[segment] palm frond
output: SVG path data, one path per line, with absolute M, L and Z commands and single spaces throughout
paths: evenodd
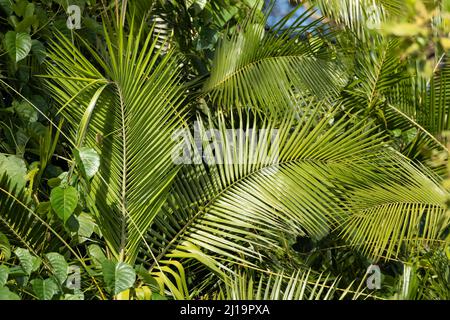
M 365 41 L 371 38 L 370 33 L 371 29 L 380 28 L 381 24 L 387 21 L 391 18 L 400 17 L 405 13 L 405 5 L 404 1 L 398 0 L 313 0 L 308 2 L 317 6 L 323 15 L 342 28 L 350 31 L 355 35 L 358 40 Z
M 275 105 L 286 108 L 291 108 L 296 101 L 295 97 L 299 95 L 306 97 L 312 94 L 325 99 L 337 93 L 343 84 L 337 66 L 330 61 L 330 56 L 322 37 L 330 37 L 326 25 L 322 25 L 323 32 L 319 34 L 319 21 L 307 22 L 313 11 L 305 11 L 292 26 L 286 27 L 286 20 L 269 30 L 265 30 L 265 20 L 259 21 L 255 15 L 250 16 L 229 38 L 225 37 L 220 43 L 216 51 L 209 78 L 205 82 L 202 90 L 215 107 L 222 109 L 227 109 L 233 106 L 263 110 Z M 270 110 L 273 114 L 281 110 Z
M 270 273 L 266 275 L 262 272 L 253 273 L 251 272 L 240 272 L 228 282 L 221 286 L 221 289 L 214 298 L 222 300 L 315 300 L 350 299 L 367 298 L 371 296 L 365 293 L 363 288 L 352 289 L 351 285 L 344 289 L 339 288 L 339 279 L 331 279 L 327 276 L 322 274 L 317 275 L 310 270 L 304 271 L 299 270 L 289 275 L 282 272 L 278 273 Z
M 442 67 L 437 66 L 437 69 L 433 76 L 429 81 L 429 86 L 425 87 L 426 93 L 426 104 L 421 107 L 418 111 L 419 121 L 433 134 L 438 135 L 444 131 L 450 129 L 450 115 L 449 117 L 450 109 L 449 107 L 450 103 L 450 68 L 447 58 Z
M 153 40 L 153 32 L 145 36 L 143 23 L 137 28 L 132 21 L 127 35 L 123 26 L 111 27 L 104 22 L 107 52 L 98 53 L 84 42 L 83 47 L 90 55 L 90 59 L 61 34 L 52 45 L 51 62 L 48 67 L 49 75 L 48 85 L 54 97 L 60 105 L 59 113 L 65 118 L 74 141 L 83 141 L 77 138 L 81 133 L 85 134 L 84 145 L 94 148 L 101 157 L 101 162 L 98 174 L 93 179 L 89 196 L 91 207 L 112 253 L 122 260 L 133 261 L 144 234 L 164 201 L 167 189 L 177 170 L 170 160 L 170 153 L 175 144 L 170 137 L 181 121 L 179 103 L 184 91 L 178 80 L 179 68 L 173 53 L 169 52 L 162 57 L 157 47 L 157 40 Z M 85 128 L 86 112 L 90 113 L 87 132 L 82 128 Z M 98 143 L 98 136 L 102 137 L 102 143 Z
M 397 114 L 392 115 L 392 119 L 398 118 L 395 124 L 404 129 L 408 121 L 410 125 L 420 129 L 420 131 L 425 132 L 439 138 L 440 134 L 450 128 L 449 108 L 448 107 L 449 103 L 450 81 L 450 67 L 447 62 L 448 58 L 443 58 L 436 66 L 432 77 L 428 79 L 424 77 L 417 71 L 413 74 L 407 75 L 406 73 L 402 78 L 397 77 L 397 83 L 391 83 L 391 88 L 385 91 L 386 95 L 386 99 Z M 399 117 L 399 113 L 404 113 L 407 117 Z M 394 74 L 395 69 L 390 71 Z
M 45 250 L 55 250 L 64 244 L 56 237 L 50 237 L 51 233 L 49 226 L 43 219 L 39 219 L 37 214 L 31 210 L 32 203 L 29 196 L 24 189 L 18 189 L 12 186 L 7 175 L 5 174 L 0 177 L 0 230 L 8 239 L 12 245 L 28 248 L 32 253 L 45 252 Z M 54 226 L 62 236 L 65 233 L 60 226 Z
M 442 237 L 449 226 L 450 218 L 446 212 L 445 201 L 447 193 L 440 184 L 434 174 L 422 166 L 410 165 L 407 160 L 398 157 L 395 167 L 390 170 L 388 179 L 382 184 L 367 181 L 362 185 L 358 185 L 353 192 L 346 192 L 347 202 L 351 215 L 342 222 L 342 235 L 352 244 L 376 260 L 382 257 L 386 259 L 397 257 L 401 254 L 408 254 L 410 248 L 440 245 Z
M 152 245 L 153 254 L 142 252 L 154 266 L 168 255 L 174 259 L 185 258 L 182 253 L 187 251 L 182 244 L 187 241 L 199 247 L 205 255 L 213 258 L 220 267 L 227 269 L 229 263 L 251 264 L 261 262 L 268 251 L 275 251 L 280 248 L 280 234 L 287 233 L 295 236 L 300 234 L 319 239 L 328 233 L 340 216 L 345 215 L 342 207 L 337 204 L 333 177 L 343 171 L 364 172 L 368 170 L 365 164 L 360 168 L 358 158 L 368 156 L 377 149 L 381 139 L 369 125 L 357 126 L 351 131 L 343 130 L 352 120 L 344 117 L 331 124 L 334 113 L 307 112 L 297 120 L 297 114 L 290 111 L 278 125 L 275 120 L 266 120 L 259 124 L 252 112 L 248 114 L 241 112 L 238 120 L 231 127 L 232 134 L 227 134 L 227 123 L 224 115 L 218 116 L 216 139 L 213 143 L 216 155 L 221 154 L 223 161 L 211 161 L 212 152 L 207 152 L 203 163 L 200 156 L 200 164 L 182 167 L 174 183 L 171 194 L 147 237 L 147 241 Z M 199 117 L 201 134 L 213 126 L 213 119 L 209 117 L 207 126 Z M 270 133 L 275 132 L 276 143 L 270 143 Z M 259 128 L 264 129 L 264 134 L 258 137 Z M 211 143 L 204 143 L 205 151 Z
M 387 101 L 392 101 L 395 97 L 404 99 L 405 95 L 393 95 L 399 90 L 405 87 L 398 85 L 406 79 L 409 79 L 410 75 L 407 71 L 406 65 L 400 61 L 397 55 L 396 50 L 398 43 L 394 41 L 389 42 L 385 40 L 375 40 L 369 43 L 359 42 L 358 48 L 355 54 L 355 80 L 351 82 L 345 90 L 345 96 L 344 100 L 348 106 L 357 106 L 366 110 L 367 114 Z

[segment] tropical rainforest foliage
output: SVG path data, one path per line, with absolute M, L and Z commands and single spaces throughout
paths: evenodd
M 334 0 L 292 1 L 293 11 L 273 25 L 267 23 L 274 2 L 251 0 L 100 0 L 0 0 L 0 299 L 373 299 L 450 299 L 450 193 L 447 134 L 450 127 L 450 67 L 447 53 L 450 48 L 450 6 L 448 1 L 420 0 Z M 174 151 L 183 151 L 183 141 L 193 142 L 212 128 L 217 134 L 201 145 L 223 160 L 194 153 L 194 161 L 174 162 Z M 368 286 L 377 275 L 366 272 L 375 266 L 380 269 L 379 287 Z M 81 16 L 70 10 L 77 5 Z M 73 22 L 79 18 L 80 29 Z

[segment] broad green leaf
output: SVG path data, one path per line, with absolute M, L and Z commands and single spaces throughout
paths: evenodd
M 68 183 L 68 173 L 69 172 L 65 171 L 61 173 L 60 173 L 57 178 L 61 181 L 60 182 L 59 184 L 63 184 L 63 185 Z
M 65 259 L 61 254 L 52 252 L 53 253 L 50 253 L 46 254 L 47 260 L 48 259 L 53 270 L 52 271 L 56 278 L 58 279 L 59 283 L 63 283 L 67 278 L 68 272 L 68 264 Z
M 9 273 L 9 269 L 8 267 L 4 265 L 0 265 L 0 287 L 1 287 L 5 285 L 7 281 Z
M 166 297 L 156 292 L 153 292 L 152 295 L 151 300 L 169 300 Z
M 79 243 L 81 243 L 85 241 L 89 238 L 90 238 L 93 232 L 96 225 L 95 220 L 87 213 L 83 212 L 77 217 L 79 224 L 78 235 L 78 239 Z
M 47 215 L 50 211 L 51 213 L 51 205 L 49 201 L 42 201 L 44 202 L 40 202 L 38 206 L 36 208 L 36 213 L 41 214 Z
M 30 16 L 26 17 L 18 23 L 15 26 L 15 31 L 18 33 L 22 33 L 22 32 L 27 34 L 31 31 L 31 27 L 37 23 L 38 23 L 38 21 L 37 17 L 33 15 L 34 16 Z
M 149 284 L 156 286 L 158 286 L 158 284 L 156 280 L 155 279 L 146 268 L 142 265 L 139 265 L 135 267 L 135 270 L 137 274 L 144 282 L 144 283 Z
M 25 58 L 29 53 L 31 49 L 32 43 L 31 38 L 29 34 L 20 32 L 18 33 L 14 31 L 8 31 L 5 36 L 4 40 L 6 49 L 9 54 L 14 61 L 17 62 Z
M 186 3 L 186 7 L 188 8 L 195 4 L 199 7 L 200 10 L 203 10 L 206 5 L 207 1 L 208 0 L 187 0 Z
M 24 16 L 25 17 L 29 17 L 33 16 L 35 8 L 35 7 L 34 3 L 27 3 L 27 5 L 25 9 Z
M 44 45 L 38 40 L 32 40 L 32 44 L 31 51 L 33 55 L 37 60 L 39 64 L 42 64 L 46 57 L 46 51 Z
M 94 149 L 85 147 L 81 147 L 78 151 L 79 161 L 81 162 L 77 164 L 81 167 L 85 174 L 88 179 L 92 178 L 97 172 L 99 168 L 100 164 L 100 158 L 98 154 Z
M 61 179 L 57 177 L 55 178 L 50 178 L 47 182 L 48 186 L 52 187 L 50 188 L 56 188 L 54 187 L 60 186 L 61 182 Z
M 0 173 L 6 173 L 9 178 L 10 178 L 12 187 L 16 187 L 20 189 L 24 188 L 26 183 L 26 177 L 27 171 L 26 166 L 24 160 L 14 155 L 8 155 L 8 156 L 0 154 Z
M 12 5 L 12 8 L 17 16 L 22 17 L 25 15 L 26 7 L 27 9 L 28 1 L 26 0 L 16 0 L 18 1 L 14 1 Z
M 152 296 L 152 292 L 149 286 L 143 286 L 139 288 L 137 288 L 135 289 L 135 293 L 138 300 L 151 300 Z
M 92 260 L 93 263 L 96 268 L 101 268 L 103 263 L 106 261 L 107 261 L 107 259 L 104 253 L 100 247 L 101 246 L 99 246 L 95 244 L 91 244 L 93 245 L 89 245 L 88 250 L 89 255 Z
M 67 226 L 67 230 L 71 232 L 72 233 L 77 233 L 80 227 L 77 215 L 75 214 L 71 214 L 65 223 L 66 228 Z
M 9 16 L 13 13 L 12 8 L 12 4 L 11 0 L 0 0 L 0 9 L 3 9 L 7 16 Z
M 136 279 L 136 274 L 133 268 L 129 264 L 122 262 L 118 263 L 108 260 L 103 263 L 103 276 L 106 284 L 109 290 L 115 295 L 116 295 L 123 291 L 132 287 Z
M 4 234 L 0 232 L 0 260 L 5 260 L 5 261 L 9 260 L 9 259 L 11 255 L 11 249 L 10 244 L 8 238 Z
M 38 119 L 38 114 L 36 110 L 31 104 L 26 101 L 19 101 L 15 100 L 12 104 L 14 110 L 19 117 L 22 121 L 32 123 L 37 121 Z
M 52 207 L 59 217 L 65 222 L 66 222 L 73 213 L 77 205 L 78 201 L 78 193 L 76 189 L 70 185 L 66 187 L 56 187 L 51 191 L 50 200 Z
M 84 294 L 82 293 L 78 293 L 74 294 L 65 294 L 63 300 L 84 300 Z
M 9 288 L 5 287 L 0 287 L 0 300 L 20 300 L 20 298 L 17 294 L 10 291 Z
M 42 279 L 33 279 L 31 282 L 31 286 L 32 284 L 33 291 L 40 300 L 51 300 L 54 295 L 58 292 L 58 286 L 56 282 L 51 278 L 49 278 L 44 280 Z
M 19 248 L 17 248 L 14 252 L 19 259 L 22 269 L 29 275 L 34 271 L 36 271 L 39 267 L 41 263 L 41 259 L 32 255 L 27 249 Z

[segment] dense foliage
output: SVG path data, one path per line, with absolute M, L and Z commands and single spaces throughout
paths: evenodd
M 450 66 L 448 62 L 450 14 L 447 1 L 393 0 L 290 1 L 299 5 L 273 26 L 267 23 L 274 2 L 223 0 L 101 0 L 0 0 L 0 299 L 450 299 L 450 280 L 448 134 L 450 127 Z M 190 148 L 186 159 L 186 143 L 207 151 L 202 154 Z M 370 286 L 380 269 L 379 287 Z M 77 5 L 82 15 L 78 15 L 70 5 Z

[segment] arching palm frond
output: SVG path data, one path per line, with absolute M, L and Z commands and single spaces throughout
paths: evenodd
M 411 248 L 418 246 L 422 248 L 441 244 L 442 238 L 449 226 L 450 218 L 446 212 L 445 201 L 447 194 L 434 175 L 425 168 L 412 165 L 398 156 L 395 167 L 390 170 L 388 179 L 382 184 L 368 180 L 363 185 L 359 185 L 351 192 L 346 192 L 346 202 L 352 214 L 342 223 L 343 236 L 352 244 L 376 260 L 382 257 L 386 259 L 398 257 L 399 254 L 408 254 Z
M 405 5 L 404 1 L 398 0 L 312 0 L 307 2 L 315 5 L 319 8 L 320 12 L 334 23 L 344 29 L 350 30 L 356 38 L 363 41 L 368 40 L 371 29 L 379 28 L 382 23 L 387 21 L 390 17 L 401 17 L 405 12 Z
M 369 43 L 360 42 L 355 55 L 355 72 L 354 79 L 345 90 L 344 97 L 344 101 L 351 107 L 357 106 L 366 110 L 366 114 L 373 113 L 375 109 L 387 101 L 397 98 L 404 99 L 404 96 L 395 95 L 396 91 L 395 88 L 406 79 L 410 77 L 405 64 L 401 62 L 396 53 L 396 49 L 398 44 L 396 41 L 374 40 Z
M 438 150 L 448 152 L 443 138 L 442 133 L 450 128 L 448 104 L 448 92 L 450 92 L 449 79 L 449 68 L 444 61 L 441 66 L 437 66 L 434 74 L 430 79 L 426 79 L 417 72 L 406 77 L 401 80 L 386 91 L 386 105 L 384 109 L 384 114 L 386 122 L 389 128 L 398 129 L 405 133 L 413 133 L 413 138 L 408 145 L 404 147 L 405 152 L 402 153 L 413 159 L 419 159 L 424 163 L 423 159 L 430 160 L 431 150 Z M 434 170 L 439 173 L 446 170 L 438 165 Z
M 450 129 L 450 68 L 448 59 L 444 59 L 443 66 L 437 66 L 437 70 L 428 82 L 426 88 L 424 85 L 423 89 L 426 95 L 426 103 L 421 105 L 417 111 L 418 116 L 418 120 L 431 134 L 438 135 L 444 131 Z
M 284 233 L 293 235 L 304 234 L 319 239 L 328 233 L 338 219 L 344 215 L 344 210 L 337 201 L 333 177 L 344 171 L 363 172 L 370 171 L 365 163 L 360 167 L 359 159 L 371 155 L 379 146 L 380 138 L 369 125 L 355 126 L 352 131 L 344 131 L 345 127 L 351 123 L 351 119 L 343 118 L 330 125 L 334 113 L 305 113 L 299 120 L 292 111 L 277 126 L 275 120 L 267 120 L 259 124 L 251 111 L 246 116 L 243 112 L 227 135 L 227 124 L 223 115 L 218 116 L 216 141 L 202 144 L 207 149 L 210 144 L 214 146 L 216 154 L 223 155 L 222 162 L 211 161 L 208 151 L 204 158 L 205 163 L 199 158 L 200 164 L 183 167 L 175 180 L 170 197 L 157 218 L 147 239 L 158 260 L 169 256 L 176 259 L 185 257 L 189 250 L 183 243 L 189 242 L 202 249 L 196 253 L 206 255 L 216 260 L 220 267 L 226 268 L 229 263 L 252 264 L 262 262 L 268 251 L 275 251 L 280 248 L 280 235 Z M 204 132 L 215 124 L 210 116 L 208 125 L 200 120 L 200 132 Z M 275 143 L 270 143 L 270 134 L 275 132 Z M 143 252 L 151 263 L 156 263 L 148 253 Z M 258 134 L 258 129 L 264 129 L 262 136 Z
M 313 94 L 321 99 L 326 99 L 337 93 L 343 84 L 342 75 L 337 66 L 330 61 L 330 55 L 327 51 L 325 43 L 321 37 L 330 37 L 329 32 L 326 25 L 322 25 L 323 33 L 319 34 L 317 27 L 320 21 L 309 22 L 312 11 L 305 11 L 292 26 L 286 27 L 286 20 L 269 30 L 265 30 L 265 20 L 259 21 L 255 15 L 248 18 L 238 30 L 234 31 L 231 37 L 222 39 L 216 51 L 212 69 L 209 77 L 204 84 L 202 90 L 217 109 L 228 109 L 234 106 L 246 108 L 250 107 L 265 111 L 272 106 L 284 109 L 293 107 L 297 99 L 292 99 L 299 95 L 305 98 L 309 95 Z M 281 110 L 269 110 L 273 114 L 277 114 Z
M 397 40 L 390 41 L 381 38 L 373 39 L 369 42 L 358 42 L 355 55 L 354 77 L 344 91 L 341 98 L 345 106 L 359 110 L 365 110 L 365 116 L 376 117 L 383 130 L 398 135 L 402 135 L 402 145 L 398 146 L 402 154 L 425 163 L 430 159 L 429 150 L 436 149 L 446 149 L 434 134 L 438 132 L 437 128 L 430 130 L 429 122 L 439 118 L 445 119 L 445 108 L 439 107 L 445 105 L 440 92 L 431 85 L 429 90 L 423 79 L 413 74 L 405 61 L 399 58 L 397 50 L 399 44 Z M 434 108 L 430 102 L 432 97 L 433 105 L 438 106 Z M 433 112 L 437 114 L 431 116 Z M 391 140 L 395 143 L 395 138 Z
M 412 246 L 424 246 L 438 244 L 450 221 L 443 205 L 446 193 L 431 172 L 413 165 L 393 151 L 382 152 L 380 148 L 386 148 L 376 136 L 370 135 L 374 128 L 369 125 L 356 126 L 351 132 L 342 130 L 353 120 L 344 118 L 333 124 L 328 124 L 332 115 L 321 115 L 318 122 L 312 114 L 306 114 L 297 122 L 288 117 L 278 127 L 278 157 L 260 157 L 271 153 L 264 149 L 267 145 L 250 146 L 255 136 L 243 134 L 240 139 L 231 140 L 225 136 L 225 120 L 221 116 L 216 124 L 222 139 L 223 148 L 219 148 L 219 142 L 214 143 L 215 150 L 226 150 L 223 164 L 204 164 L 182 169 L 174 184 L 172 193 L 147 238 L 157 259 L 198 259 L 206 256 L 210 265 L 228 271 L 233 264 L 271 266 L 265 257 L 281 249 L 280 242 L 282 234 L 301 235 L 319 239 L 336 227 L 342 229 L 342 237 L 374 259 L 396 257 L 399 252 L 407 254 Z M 243 130 L 259 128 L 242 117 L 233 125 Z M 276 128 L 269 122 L 260 125 L 267 130 Z M 209 161 L 208 154 L 202 161 Z M 240 137 L 235 131 L 232 137 Z M 210 118 L 210 128 L 214 121 Z M 252 164 L 251 159 L 259 159 Z M 153 260 L 153 268 L 158 263 Z
M 102 158 L 99 171 L 92 181 L 89 199 L 99 225 L 112 253 L 121 260 L 134 261 L 137 249 L 142 240 L 142 236 L 149 226 L 164 201 L 169 185 L 177 170 L 170 160 L 170 153 L 175 144 L 170 138 L 172 133 L 178 126 L 181 120 L 178 110 L 183 91 L 178 78 L 179 68 L 173 54 L 169 52 L 162 56 L 156 48 L 158 40 L 152 41 L 152 32 L 145 36 L 143 24 L 137 30 L 133 22 L 127 36 L 123 26 L 107 28 L 105 22 L 105 30 L 107 51 L 100 55 L 88 45 L 83 46 L 90 54 L 91 58 L 87 58 L 79 49 L 63 36 L 58 37 L 58 42 L 54 42 L 51 56 L 52 62 L 49 66 L 49 87 L 54 97 L 60 104 L 59 112 L 67 121 L 76 149 L 82 145 L 94 148 Z

